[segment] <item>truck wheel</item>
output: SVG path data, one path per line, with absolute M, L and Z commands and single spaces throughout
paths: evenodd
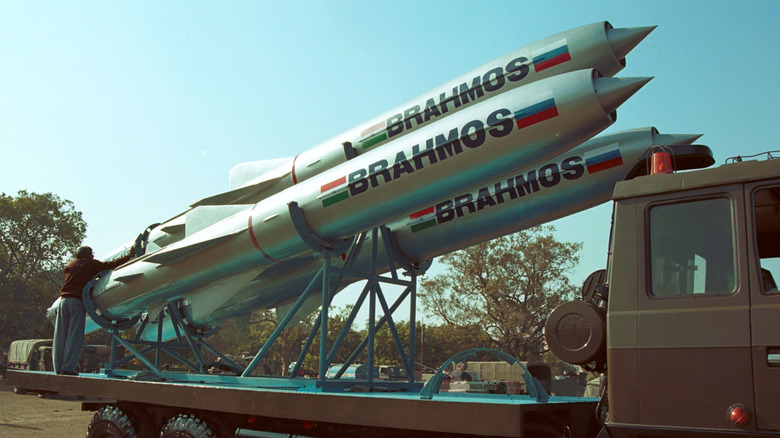
M 27 392 L 26 388 L 22 387 L 14 386 L 14 388 L 13 390 L 15 394 L 25 395 Z
M 117 407 L 108 405 L 103 407 L 96 412 L 88 428 L 87 438 L 139 438 L 132 423 L 126 413 Z
M 216 438 L 216 434 L 211 429 L 206 422 L 191 414 L 179 414 L 169 420 L 167 424 L 162 428 L 161 438 Z

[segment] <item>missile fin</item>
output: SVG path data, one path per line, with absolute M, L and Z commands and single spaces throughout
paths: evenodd
M 190 205 L 190 207 L 209 205 L 209 206 L 234 204 L 239 203 L 261 192 L 268 187 L 287 176 L 290 172 L 285 173 L 268 177 L 255 183 L 205 198 L 202 199 Z
M 229 190 L 233 190 L 242 187 L 252 185 L 262 180 L 268 179 L 270 176 L 277 175 L 281 172 L 285 174 L 290 173 L 294 165 L 295 157 L 287 157 L 289 158 L 272 159 L 240 163 L 232 168 L 229 173 Z
M 174 223 L 167 225 L 163 225 L 160 230 L 166 233 L 171 234 L 176 234 L 184 231 L 185 227 L 184 223 Z
M 124 283 L 127 283 L 144 275 L 142 274 L 144 273 L 136 273 L 134 274 L 124 275 L 117 277 L 113 278 L 113 280 Z
M 146 328 L 141 334 L 141 339 L 147 341 L 157 341 L 158 327 L 161 322 L 164 325 L 163 332 L 174 332 L 173 324 L 171 318 L 160 318 L 160 315 L 164 308 L 168 303 L 165 301 L 159 301 L 150 305 L 147 311 L 144 315 L 144 317 L 146 324 Z
M 152 229 L 149 236 L 149 241 L 160 247 L 164 247 L 184 238 L 185 226 L 185 212 L 178 215 L 165 221 L 160 225 Z
M 252 314 L 246 314 L 232 319 L 232 322 L 236 331 L 240 331 L 244 330 L 247 326 L 249 322 L 251 315 Z
M 308 297 L 297 312 L 289 322 L 289 327 L 296 325 L 310 314 L 318 309 L 322 304 L 322 293 L 316 293 Z M 276 308 L 276 316 L 277 322 L 283 321 L 292 308 L 295 303 L 294 301 L 283 305 Z
M 702 136 L 702 134 L 656 134 L 654 138 L 655 143 L 659 145 L 690 145 Z
M 190 317 L 196 320 L 202 319 L 210 314 L 234 295 L 262 271 L 262 269 L 252 269 L 241 273 L 209 284 L 186 295 L 184 299 L 189 300 L 189 306 L 191 310 Z
M 244 230 L 239 231 L 189 245 L 181 247 L 169 249 L 164 249 L 152 254 L 142 261 L 164 265 L 171 264 L 191 256 L 222 242 L 232 238 Z
M 214 224 L 244 211 L 248 211 L 252 208 L 251 204 L 238 204 L 234 205 L 204 206 L 195 207 L 186 213 L 185 222 L 185 236 L 188 237 Z

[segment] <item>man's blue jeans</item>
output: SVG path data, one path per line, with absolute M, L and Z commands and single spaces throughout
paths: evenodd
M 75 372 L 82 351 L 84 340 L 85 318 L 85 310 L 81 299 L 73 298 L 64 298 L 60 300 L 57 311 L 54 333 L 53 346 L 52 352 L 53 356 L 54 370 L 58 373 L 64 371 Z

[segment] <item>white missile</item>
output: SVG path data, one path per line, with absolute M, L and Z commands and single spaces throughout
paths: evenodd
M 544 223 L 599 205 L 610 200 L 615 182 L 647 173 L 648 149 L 656 145 L 669 146 L 673 152 L 677 170 L 708 167 L 714 163 L 709 147 L 691 145 L 700 135 L 675 134 L 659 134 L 655 128 L 642 128 L 597 137 L 553 159 L 535 166 L 522 169 L 502 178 L 439 202 L 440 224 L 435 215 L 428 217 L 414 214 L 389 224 L 398 251 L 411 263 L 419 263 L 461 248 Z M 275 272 L 267 272 L 254 280 L 217 310 L 205 318 L 194 319 L 192 311 L 197 304 L 185 300 L 181 312 L 190 325 L 202 329 L 215 327 L 233 317 L 244 315 L 260 308 L 274 308 L 294 300 L 320 267 L 321 262 L 310 258 L 278 267 Z M 385 272 L 390 268 L 389 260 L 380 256 L 378 271 Z M 358 260 L 357 265 L 364 268 L 369 264 L 367 256 Z M 510 178 L 526 181 L 518 185 L 506 182 Z M 322 302 L 318 296 L 311 296 L 312 305 Z M 511 185 L 515 186 L 513 190 L 496 194 Z M 438 223 L 425 225 L 431 219 Z
M 502 93 L 554 75 L 594 67 L 604 76 L 613 76 L 625 66 L 625 56 L 652 31 L 655 27 L 619 28 L 615 29 L 607 22 L 598 22 L 562 32 L 527 45 L 457 77 L 413 99 L 336 136 L 325 142 L 294 157 L 244 163 L 233 168 L 230 173 L 229 191 L 208 197 L 193 203 L 191 207 L 254 203 L 310 178 L 384 144 Z M 188 219 L 185 212 L 152 229 L 148 241 L 155 247 L 164 247 L 185 237 Z M 127 245 L 115 252 L 127 251 Z
M 559 154 L 601 131 L 612 123 L 614 110 L 647 82 L 648 78 L 598 78 L 594 69 L 557 75 L 498 95 L 347 162 L 253 205 L 202 206 L 204 228 L 167 247 L 139 258 L 101 278 L 91 291 L 91 299 L 99 313 L 111 320 L 127 318 L 186 296 L 192 299 L 205 298 L 214 309 L 248 283 L 270 265 L 311 253 L 311 249 L 294 224 L 289 204 L 298 205 L 311 232 L 328 241 L 337 241 L 423 208 L 466 188 L 488 181 L 493 177 Z
M 548 161 L 516 171 L 505 177 L 438 202 L 447 207 L 440 207 L 441 223 L 424 225 L 427 220 L 436 220 L 435 216 L 428 219 L 415 214 L 388 224 L 399 252 L 411 263 L 419 263 L 464 247 L 547 222 L 599 205 L 609 200 L 615 182 L 647 173 L 648 148 L 658 145 L 668 146 L 672 152 L 677 170 L 708 167 L 714 163 L 709 147 L 691 144 L 701 135 L 659 134 L 655 128 L 643 128 L 600 136 Z M 191 326 L 203 331 L 217 327 L 228 320 L 245 321 L 251 312 L 263 308 L 277 308 L 279 320 L 321 267 L 321 261 L 310 255 L 275 266 L 261 274 L 217 309 L 203 316 L 198 300 L 184 299 L 179 308 L 186 322 Z M 380 246 L 377 270 L 385 273 L 391 265 Z M 356 269 L 368 269 L 371 259 L 365 251 L 356 262 Z M 309 312 L 320 306 L 321 298 L 315 293 L 307 302 Z M 166 326 L 162 337 L 167 340 L 174 335 L 172 327 Z M 506 182 L 509 178 L 520 179 L 525 183 Z M 146 334 L 154 337 L 158 331 L 150 329 Z M 357 279 L 346 280 L 342 287 Z

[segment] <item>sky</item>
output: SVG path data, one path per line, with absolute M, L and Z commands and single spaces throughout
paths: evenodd
M 223 2 L 53 2 L 0 0 L 0 192 L 13 196 L 20 190 L 41 193 L 50 192 L 73 202 L 88 224 L 86 243 L 100 256 L 132 239 L 149 225 L 177 215 L 195 200 L 227 190 L 229 169 L 242 162 L 293 156 L 491 60 L 544 37 L 585 24 L 607 20 L 615 27 L 659 26 L 627 56 L 627 66 L 617 77 L 652 76 L 656 77 L 618 110 L 618 120 L 605 133 L 655 125 L 662 133 L 703 133 L 698 143 L 710 146 L 719 165 L 728 157 L 779 149 L 780 87 L 776 72 L 780 66 L 780 1 L 564 1 L 530 2 L 399 1 L 281 2 L 245 1 Z M 570 276 L 577 285 L 592 271 L 605 267 L 611 205 L 604 205 L 554 222 L 559 240 L 584 243 L 580 263 Z

